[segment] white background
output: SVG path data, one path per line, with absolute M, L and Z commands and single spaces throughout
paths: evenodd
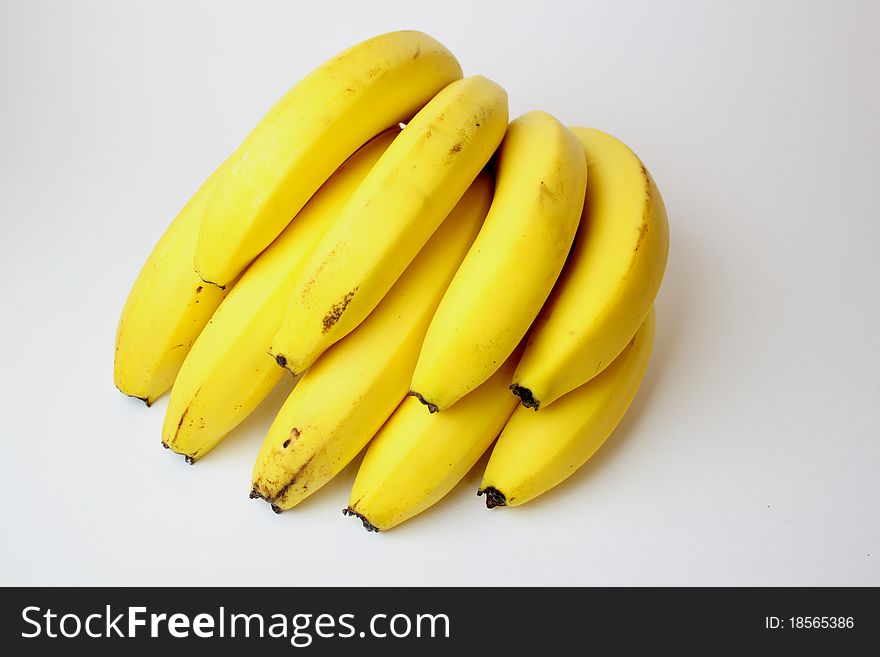
M 880 385 L 880 258 L 880 89 L 877 2 L 352 2 L 3 2 L 0 17 L 0 354 L 3 451 L 0 460 L 0 584 L 385 584 L 797 584 L 880 584 Z M 191 468 L 159 446 L 166 397 L 150 409 L 116 392 L 111 377 L 116 321 L 131 283 L 161 232 L 200 183 L 293 83 L 333 53 L 370 35 L 398 28 L 421 28 L 451 47 L 469 74 L 484 73 L 508 88 L 513 116 L 533 108 L 549 110 L 565 122 L 603 128 L 629 143 L 649 166 L 665 196 L 671 223 L 670 263 L 659 299 L 656 353 L 635 404 L 611 442 L 567 483 L 526 507 L 488 512 L 475 494 L 480 466 L 442 504 L 390 533 L 374 536 L 341 515 L 355 470 L 351 468 L 298 509 L 279 516 L 247 496 L 253 459 L 283 390 L 207 457 Z

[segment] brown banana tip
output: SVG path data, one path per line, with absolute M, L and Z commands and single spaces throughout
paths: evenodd
M 141 401 L 149 408 L 152 403 L 149 397 L 138 396 L 138 395 L 128 393 L 123 390 L 117 385 L 117 389 L 123 394 L 127 396 Z
M 269 354 L 275 361 L 279 366 L 287 370 L 293 377 L 297 376 L 297 372 L 296 372 L 289 366 L 289 362 L 284 354 L 273 354 L 270 349 Z
M 226 286 L 204 278 L 198 270 L 194 271 L 202 281 L 207 284 L 217 287 L 222 290 L 226 290 Z
M 439 411 L 438 406 L 426 400 L 423 395 L 412 390 L 408 392 L 408 396 L 412 396 L 419 400 L 421 403 L 427 407 L 430 413 L 435 413 Z
M 260 491 L 258 485 L 254 484 L 249 494 L 249 498 L 262 500 L 269 503 L 271 510 L 276 514 L 282 514 L 283 509 L 272 501 L 272 499 L 268 497 Z
M 486 507 L 489 509 L 506 506 L 507 502 L 506 497 L 502 492 L 495 488 L 490 486 L 483 489 L 478 490 L 477 495 L 479 496 L 486 495 Z
M 378 533 L 380 530 L 374 525 L 363 515 L 354 510 L 350 507 L 341 509 L 344 516 L 351 516 L 360 519 L 363 525 L 364 529 L 368 532 L 374 532 Z
M 509 387 L 513 394 L 520 398 L 522 405 L 527 408 L 531 408 L 536 411 L 539 409 L 540 403 L 534 396 L 531 390 L 515 383 Z
M 195 461 L 195 457 L 190 455 L 180 453 L 172 449 L 170 445 L 163 440 L 160 445 L 166 449 L 171 450 L 174 454 L 178 454 L 184 456 L 185 462 L 189 465 L 193 465 Z

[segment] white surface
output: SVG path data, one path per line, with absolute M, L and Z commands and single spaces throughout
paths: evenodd
M 880 584 L 880 391 L 876 372 L 880 363 L 880 223 L 877 211 L 880 146 L 880 89 L 877 2 L 632 3 L 584 2 L 501 3 L 357 3 L 3 2 L 0 17 L 0 274 L 3 452 L 0 458 L 0 584 Z M 149 410 L 112 387 L 112 347 L 118 314 L 135 275 L 161 232 L 198 185 L 290 85 L 334 52 L 372 34 L 405 27 L 424 29 L 451 47 L 468 73 L 485 73 L 509 89 L 512 117 L 531 108 L 547 109 L 566 122 L 596 126 L 623 138 L 642 156 L 663 191 L 671 221 L 671 259 L 658 303 L 657 347 L 645 385 L 617 434 L 592 462 L 560 488 L 526 507 L 488 512 L 475 494 L 477 470 L 441 505 L 387 535 L 368 534 L 341 513 L 355 471 L 351 468 L 298 510 L 279 516 L 247 497 L 252 462 L 281 393 L 193 468 L 158 445 L 166 397 Z

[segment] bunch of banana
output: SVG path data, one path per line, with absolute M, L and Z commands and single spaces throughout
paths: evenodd
M 162 443 L 192 462 L 204 456 L 251 413 L 288 371 L 298 380 L 268 431 L 254 466 L 250 496 L 267 501 L 276 512 L 292 508 L 325 484 L 366 448 L 345 512 L 375 531 L 390 529 L 436 504 L 455 487 L 486 451 L 492 449 L 479 491 L 491 507 L 520 505 L 555 487 L 583 465 L 613 432 L 634 398 L 647 369 L 654 339 L 654 303 L 666 265 L 669 226 L 660 193 L 640 159 L 621 142 L 595 129 L 567 128 L 547 112 L 531 111 L 508 123 L 507 93 L 482 75 L 463 78 L 458 62 L 439 42 L 419 32 L 394 32 L 358 44 L 316 69 L 276 104 L 241 145 L 208 179 L 169 227 L 144 266 L 124 306 L 117 334 L 114 380 L 121 391 L 151 403 L 171 386 Z

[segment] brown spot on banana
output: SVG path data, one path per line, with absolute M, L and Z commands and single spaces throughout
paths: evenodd
M 636 244 L 633 252 L 638 252 L 641 245 L 649 230 L 648 221 L 646 217 L 645 217 L 639 229 L 639 236 Z
M 177 426 L 174 437 L 172 438 L 172 442 L 176 437 L 180 431 L 183 424 L 188 415 L 190 410 L 190 406 L 187 406 L 182 413 Z
M 324 317 L 322 321 L 323 325 L 323 333 L 327 333 L 337 323 L 357 292 L 358 288 L 358 286 L 345 294 L 340 301 L 332 305 L 329 311 Z
M 289 481 L 271 498 L 273 502 L 273 507 L 277 506 L 274 502 L 281 501 L 290 488 L 295 485 L 304 472 L 311 463 L 315 456 L 314 453 L 294 472 Z
M 286 449 L 290 445 L 292 441 L 298 438 L 301 434 L 298 428 L 294 427 L 291 431 L 288 438 L 283 442 L 282 447 Z

